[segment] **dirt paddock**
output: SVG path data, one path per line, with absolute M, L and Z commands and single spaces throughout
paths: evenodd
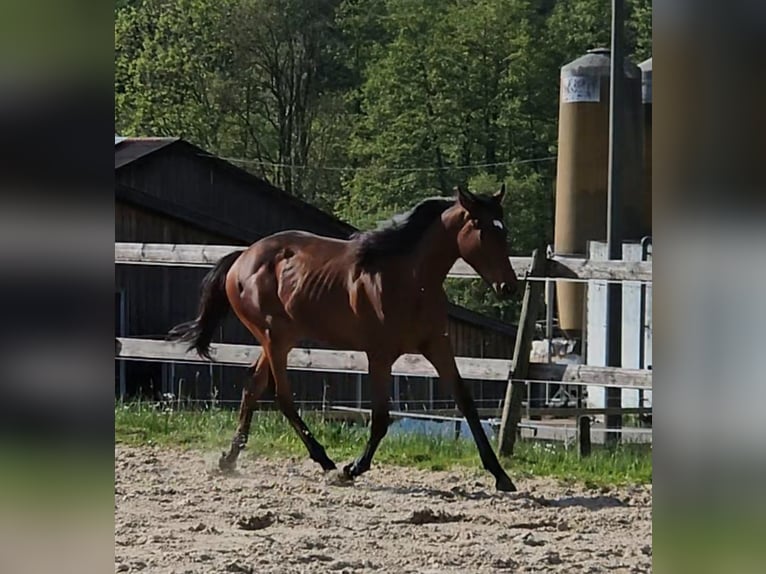
M 516 479 L 519 493 L 496 493 L 490 476 L 470 471 L 432 472 L 378 465 L 352 485 L 342 485 L 325 476 L 316 464 L 307 459 L 259 460 L 243 455 L 237 475 L 223 476 L 215 471 L 215 453 L 201 454 L 146 447 L 138 448 L 117 445 L 115 451 L 115 568 L 116 572 L 201 573 L 313 573 L 317 572 L 464 573 L 503 572 L 651 572 L 651 486 L 598 490 L 542 479 Z

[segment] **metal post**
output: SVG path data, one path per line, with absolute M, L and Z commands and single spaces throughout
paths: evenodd
M 581 458 L 589 457 L 591 453 L 591 421 L 590 417 L 583 415 L 578 418 L 578 433 L 579 450 Z
M 646 366 L 646 341 L 647 327 L 646 314 L 647 292 L 648 286 L 642 283 L 640 298 L 640 328 L 639 351 L 639 369 L 644 369 Z M 643 389 L 639 389 L 639 427 L 644 427 L 644 413 L 643 409 L 645 397 Z M 648 250 L 652 243 L 652 238 L 648 236 L 641 239 L 642 256 L 641 260 L 646 262 L 648 255 Z
M 434 408 L 434 381 L 432 377 L 428 377 L 429 384 L 428 388 L 429 394 L 428 402 L 429 406 L 429 409 L 433 410 Z
M 126 321 L 126 294 L 125 290 L 120 290 L 118 295 L 119 299 L 119 314 L 120 318 L 119 333 L 119 337 L 125 337 L 127 332 L 125 323 Z M 119 381 L 120 397 L 121 401 L 125 401 L 126 391 L 126 360 L 119 360 Z
M 362 403 L 362 373 L 357 374 L 356 381 L 356 407 L 361 409 Z
M 623 40 L 624 18 L 624 0 L 612 0 L 612 25 L 610 81 L 610 126 L 608 180 L 607 248 L 610 260 L 621 260 L 622 254 L 623 161 L 624 93 L 624 53 Z M 622 284 L 617 282 L 610 282 L 607 287 L 607 323 L 606 327 L 607 339 L 607 366 L 620 367 L 621 360 Z M 606 407 L 621 407 L 621 393 L 620 388 L 606 387 Z M 622 424 L 622 415 L 606 415 L 606 428 L 620 428 Z M 608 433 L 605 438 L 606 443 L 616 443 L 619 439 L 619 433 Z
M 552 353 L 553 347 L 552 343 L 553 333 L 553 309 L 555 297 L 555 281 L 546 280 L 545 284 L 546 312 L 546 331 L 545 335 L 547 340 L 547 364 L 552 363 Z M 545 383 L 545 406 L 550 405 L 550 397 L 551 383 Z M 561 388 L 561 384 L 557 387 Z

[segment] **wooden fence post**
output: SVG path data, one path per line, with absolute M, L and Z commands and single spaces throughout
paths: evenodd
M 580 456 L 584 458 L 590 456 L 591 452 L 591 433 L 590 426 L 591 420 L 589 416 L 585 415 L 578 418 L 578 439 Z
M 513 360 L 513 369 L 510 383 L 507 387 L 500 428 L 498 450 L 502 455 L 511 455 L 515 444 L 517 428 L 521 418 L 521 407 L 526 385 L 524 379 L 528 376 L 529 362 L 539 302 L 544 288 L 544 282 L 527 280 L 516 339 Z M 546 258 L 543 250 L 537 249 L 532 254 L 532 264 L 528 277 L 544 277 L 546 272 Z

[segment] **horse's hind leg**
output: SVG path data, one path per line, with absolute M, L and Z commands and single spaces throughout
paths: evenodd
M 390 420 L 389 413 L 389 386 L 392 362 L 387 360 L 378 360 L 373 357 L 369 357 L 369 367 L 372 384 L 372 421 L 369 439 L 361 456 L 352 463 L 344 467 L 343 471 L 346 476 L 350 478 L 356 477 L 370 469 L 373 457 L 380 443 L 387 433 Z
M 287 377 L 287 356 L 289 349 L 284 347 L 271 346 L 268 354 L 270 358 L 272 371 L 275 381 L 275 387 L 276 401 L 280 409 L 295 430 L 307 449 L 311 459 L 319 463 L 325 471 L 336 469 L 336 465 L 327 455 L 324 448 L 315 438 L 295 408 L 289 381 Z
M 239 418 L 237 430 L 232 440 L 228 453 L 224 452 L 219 460 L 219 467 L 223 470 L 234 470 L 240 452 L 246 445 L 248 438 L 255 404 L 268 386 L 270 374 L 269 361 L 263 352 L 254 365 L 252 376 L 248 380 L 243 389 L 239 412 Z

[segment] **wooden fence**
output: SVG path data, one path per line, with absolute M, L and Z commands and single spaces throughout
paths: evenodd
M 652 263 L 644 261 L 600 261 L 556 256 L 548 257 L 538 250 L 531 257 L 512 257 L 510 261 L 517 275 L 527 280 L 513 360 L 458 357 L 456 361 L 462 376 L 467 379 L 491 380 L 509 382 L 502 412 L 483 413 L 486 417 L 501 414 L 499 449 L 503 454 L 511 454 L 522 414 L 522 401 L 528 382 L 555 383 L 652 390 L 652 372 L 647 370 L 550 363 L 531 363 L 529 359 L 539 303 L 546 279 L 581 281 L 627 281 L 652 282 Z M 157 244 L 144 243 L 115 243 L 115 263 L 126 264 L 197 267 L 210 267 L 226 254 L 244 248 L 240 246 Z M 367 373 L 367 356 L 362 352 L 313 349 L 294 349 L 288 357 L 288 368 L 296 370 L 360 373 Z M 206 362 L 181 344 L 167 341 L 117 337 L 115 358 L 131 360 L 182 362 Z M 212 344 L 210 354 L 216 363 L 226 365 L 251 365 L 262 351 L 258 346 L 223 344 Z M 393 366 L 392 374 L 419 377 L 436 377 L 435 368 L 420 355 L 403 355 Z M 646 409 L 626 409 L 613 407 L 609 409 L 567 408 L 528 409 L 529 414 L 565 414 L 584 416 L 613 413 L 646 412 Z M 460 259 L 450 271 L 449 276 L 459 278 L 478 278 L 477 273 Z M 443 415 L 434 413 L 435 418 Z
M 243 246 L 236 246 L 146 243 L 115 243 L 115 263 L 122 264 L 198 267 L 211 267 L 222 257 L 236 250 L 243 250 Z M 546 259 L 546 268 L 544 274 L 529 276 L 541 278 L 555 278 L 561 280 L 652 281 L 652 262 L 632 261 L 597 261 L 586 259 L 558 256 Z M 470 279 L 479 277 L 473 269 L 462 260 L 458 260 L 449 272 L 448 277 Z M 525 277 L 532 268 L 533 257 L 511 257 L 510 262 L 518 277 Z

